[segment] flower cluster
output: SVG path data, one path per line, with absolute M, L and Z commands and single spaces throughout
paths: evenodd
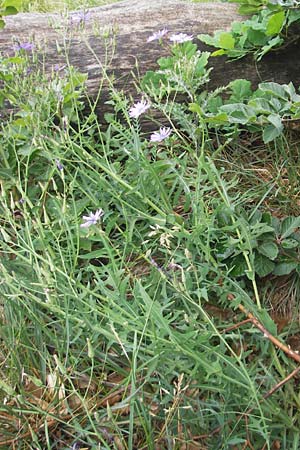
M 175 44 L 180 44 L 188 41 L 192 41 L 193 39 L 193 35 L 189 35 L 184 33 L 173 33 L 169 38 L 170 41 Z M 147 41 L 148 43 L 156 40 L 160 40 L 168 34 L 170 32 L 166 29 L 163 29 L 153 33 L 152 35 L 148 37 Z
M 170 36 L 170 41 L 174 43 L 174 44 L 178 44 L 193 40 L 193 35 L 188 35 L 184 33 L 177 33 L 179 34 L 174 34 Z

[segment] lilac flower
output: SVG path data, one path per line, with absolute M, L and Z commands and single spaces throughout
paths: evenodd
M 53 68 L 53 69 L 55 72 L 59 72 L 65 69 L 66 67 L 66 65 L 64 65 L 60 66 L 59 64 L 55 64 Z
M 160 142 L 164 140 L 169 137 L 172 131 L 171 130 L 169 127 L 161 127 L 160 130 L 151 134 L 150 139 L 151 142 Z
M 155 40 L 159 40 L 163 38 L 168 32 L 167 28 L 162 30 L 157 31 L 159 32 L 154 32 L 147 40 L 148 43 L 153 41 Z
M 92 14 L 88 11 L 80 11 L 73 13 L 71 16 L 71 25 L 84 25 L 90 17 L 91 15 Z
M 193 35 L 188 35 L 184 33 L 177 33 L 179 34 L 174 34 L 170 36 L 170 41 L 172 41 L 175 45 L 176 43 L 178 44 L 193 40 Z
M 84 223 L 83 223 L 79 226 L 82 228 L 86 228 L 97 224 L 97 223 L 104 214 L 104 212 L 101 208 L 97 210 L 96 211 L 95 213 L 91 213 L 87 216 L 83 216 Z
M 57 167 L 59 171 L 63 171 L 64 168 L 59 159 L 56 159 L 55 162 Z
M 13 46 L 13 48 L 16 52 L 17 51 L 23 50 L 29 52 L 33 50 L 35 46 L 34 45 L 33 43 L 27 42 L 23 42 L 25 43 L 20 43 Z
M 143 100 L 140 100 L 142 101 L 136 103 L 130 108 L 129 112 L 129 116 L 132 118 L 137 118 L 142 114 L 146 112 L 150 107 L 150 105 L 147 101 Z

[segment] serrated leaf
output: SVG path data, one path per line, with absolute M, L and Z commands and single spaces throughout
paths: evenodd
M 259 277 L 264 277 L 271 273 L 273 270 L 275 266 L 274 262 L 272 261 L 264 255 L 259 253 L 255 252 L 255 257 L 254 261 L 255 271 Z
M 273 273 L 275 275 L 281 276 L 290 274 L 291 272 L 297 268 L 298 264 L 295 262 L 282 262 L 278 264 L 274 267 Z
M 269 242 L 263 242 L 257 249 L 259 253 L 265 256 L 271 260 L 274 260 L 277 256 L 279 251 L 277 246 L 275 242 L 271 241 Z
M 283 26 L 285 21 L 285 11 L 281 11 L 271 15 L 267 23 L 266 31 L 266 35 L 269 36 L 276 34 L 279 34 L 282 29 Z
M 300 226 L 300 216 L 296 217 L 292 216 L 289 216 L 282 221 L 281 228 L 281 239 L 284 239 L 288 237 L 296 231 Z

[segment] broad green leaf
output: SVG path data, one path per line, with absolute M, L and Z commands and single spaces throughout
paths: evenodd
M 237 277 L 245 275 L 246 271 L 248 267 L 245 259 L 243 255 L 241 254 L 235 257 L 230 260 L 230 265 L 232 268 L 230 271 L 230 276 Z
M 18 11 L 15 7 L 11 6 L 7 6 L 1 13 L 2 16 L 16 15 L 18 12 Z
M 268 116 L 267 119 L 273 126 L 282 132 L 283 128 L 282 120 L 280 116 L 277 114 L 272 114 Z
M 248 105 L 252 107 L 256 110 L 257 113 L 264 114 L 269 114 L 274 111 L 273 110 L 272 106 L 271 106 L 269 101 L 263 98 L 254 98 L 250 100 L 249 101 Z
M 299 242 L 295 239 L 284 239 L 281 243 L 282 248 L 287 249 L 293 249 L 299 247 Z
M 298 264 L 295 262 L 281 262 L 283 263 L 276 264 L 274 271 L 273 269 L 273 274 L 276 275 L 281 276 L 290 274 L 291 272 L 297 268 Z
M 269 36 L 276 34 L 279 34 L 282 29 L 283 26 L 285 21 L 285 11 L 281 11 L 271 15 L 271 16 L 268 21 L 266 29 L 266 35 Z
M 283 38 L 280 37 L 280 35 L 278 35 L 271 39 L 263 46 L 262 47 L 260 51 L 259 51 L 255 54 L 255 58 L 259 61 L 261 60 L 263 56 L 267 53 L 273 48 L 278 46 L 284 42 Z
M 284 239 L 288 237 L 296 231 L 300 226 L 300 216 L 296 217 L 292 216 L 288 216 L 290 217 L 286 217 L 282 222 L 281 227 L 281 239 Z
M 3 29 L 5 26 L 5 21 L 4 20 L 0 18 L 0 29 Z
M 275 82 L 263 82 L 265 83 L 260 83 L 258 86 L 259 90 L 270 94 L 273 96 L 275 96 L 284 100 L 287 100 L 287 94 L 285 90 L 286 85 L 282 85 Z
M 221 111 L 226 113 L 229 117 L 229 121 L 233 123 L 238 123 L 245 124 L 255 118 L 256 116 L 255 110 L 251 107 L 242 103 L 233 103 L 231 104 L 223 105 L 220 109 Z
M 235 40 L 230 32 L 224 32 L 219 35 L 219 44 L 221 48 L 226 49 L 233 49 L 235 45 Z
M 217 50 L 211 53 L 212 58 L 213 57 L 217 56 L 221 56 L 227 53 L 226 52 L 224 49 L 220 49 L 218 50 Z
M 196 113 L 200 116 L 204 115 L 203 114 L 203 112 L 199 104 L 195 103 L 190 103 L 189 105 L 189 109 L 191 112 L 195 112 Z
M 197 36 L 198 39 L 206 44 L 211 46 L 218 47 L 218 40 L 215 36 L 211 36 L 207 34 L 201 34 Z
M 212 124 L 212 125 L 215 124 L 215 125 L 227 123 L 229 119 L 226 113 L 221 113 L 211 117 L 208 117 L 205 119 L 207 123 Z
M 277 256 L 279 251 L 277 246 L 275 242 L 270 241 L 266 241 L 259 245 L 257 249 L 259 253 L 265 256 L 271 260 L 274 260 Z
M 282 131 L 283 130 L 280 130 L 274 126 L 272 125 L 268 125 L 264 128 L 263 133 L 263 135 L 262 135 L 264 143 L 268 143 L 274 140 L 281 135 Z
M 231 94 L 230 99 L 234 102 L 240 102 L 245 100 L 245 99 L 250 97 L 252 93 L 251 86 L 251 82 L 247 80 L 243 79 L 237 79 L 231 82 L 230 82 L 228 86 L 231 90 L 232 92 L 232 96 Z
M 22 6 L 23 0 L 3 0 L 1 6 L 5 8 L 8 7 L 13 7 L 19 10 Z
M 274 262 L 269 259 L 269 258 L 262 254 L 255 252 L 255 260 L 254 258 L 255 271 L 259 276 L 260 277 L 264 277 L 271 273 L 273 270 L 275 266 Z

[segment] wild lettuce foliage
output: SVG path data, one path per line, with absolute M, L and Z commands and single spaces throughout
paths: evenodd
M 243 14 L 255 14 L 243 21 L 237 21 L 232 23 L 230 32 L 216 31 L 213 36 L 201 34 L 197 37 L 203 42 L 218 49 L 211 56 L 217 56 L 224 55 L 235 59 L 243 57 L 250 53 L 259 61 L 265 54 L 289 41 L 294 41 L 299 38 L 299 31 L 300 11 L 298 2 L 293 1 L 268 1 L 264 2 L 252 0 L 247 1 L 241 0 L 234 0 L 234 2 L 240 4 L 239 12 Z M 290 30 L 292 25 L 297 25 L 293 27 L 293 31 Z

